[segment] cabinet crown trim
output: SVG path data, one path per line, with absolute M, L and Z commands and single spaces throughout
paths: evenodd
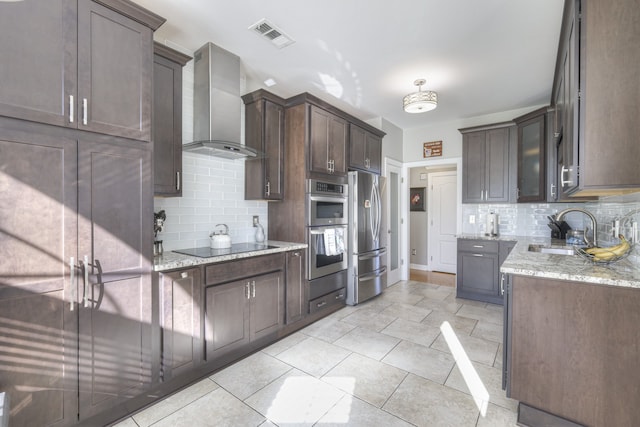
M 171 61 L 179 64 L 182 66 L 186 65 L 192 59 L 192 57 L 169 47 L 154 40 L 154 54 L 155 54 Z
M 481 131 L 495 129 L 510 127 L 515 126 L 515 123 L 512 121 L 505 122 L 497 123 L 494 124 L 482 125 L 458 129 L 459 132 L 463 134 L 477 131 Z
M 135 3 L 129 0 L 92 0 L 96 3 L 100 4 L 134 20 L 154 31 L 158 29 L 161 25 L 165 23 L 166 19 Z

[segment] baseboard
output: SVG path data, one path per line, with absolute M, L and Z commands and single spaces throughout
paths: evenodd
M 415 264 L 411 263 L 410 265 L 410 269 L 413 269 L 423 271 L 429 271 L 428 266 L 426 265 L 419 264 Z

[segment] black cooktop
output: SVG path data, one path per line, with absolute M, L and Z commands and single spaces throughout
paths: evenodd
M 238 243 L 233 245 L 229 248 L 221 249 L 213 249 L 209 247 L 204 247 L 192 248 L 177 250 L 173 250 L 173 252 L 179 253 L 192 256 L 204 258 L 236 254 L 246 252 L 256 251 L 268 249 L 277 248 L 277 246 L 273 246 L 256 243 Z

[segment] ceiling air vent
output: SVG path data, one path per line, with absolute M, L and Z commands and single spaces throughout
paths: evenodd
M 295 42 L 291 37 L 286 34 L 280 29 L 270 22 L 265 19 L 263 19 L 249 27 L 249 30 L 253 30 L 261 36 L 265 38 L 278 48 L 283 48 Z

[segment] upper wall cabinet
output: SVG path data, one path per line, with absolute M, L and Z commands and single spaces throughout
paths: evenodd
M 558 113 L 555 130 L 559 146 L 559 180 L 563 190 L 572 196 L 602 196 L 640 190 L 640 169 L 637 162 L 640 157 L 640 146 L 637 142 L 637 137 L 640 133 L 640 104 L 637 97 L 640 92 L 640 81 L 637 77 L 637 65 L 640 61 L 640 11 L 635 0 L 623 0 L 612 2 L 601 0 L 566 0 L 554 79 L 552 103 Z
M 345 176 L 347 172 L 346 164 L 345 160 L 347 143 L 348 127 L 347 121 L 330 112 L 311 104 L 309 112 L 310 117 L 309 132 L 309 171 L 341 176 Z
M 103 0 L 99 2 L 66 0 L 52 0 L 48 1 L 26 0 L 19 2 L 3 3 L 0 7 L 0 49 L 3 65 L 0 69 L 0 115 L 147 141 L 151 138 L 152 33 L 164 20 L 127 0 Z
M 245 160 L 245 200 L 282 200 L 284 192 L 284 143 L 285 139 L 284 130 L 284 100 L 263 90 L 258 90 L 242 97 L 245 104 L 245 144 L 261 153 L 258 158 Z
M 512 142 L 514 138 L 515 128 L 511 122 L 473 128 L 459 129 L 463 136 L 463 185 L 462 203 L 505 203 L 511 200 L 511 187 L 514 186 L 510 178 L 510 158 Z
M 182 67 L 192 58 L 158 43 L 154 43 L 154 71 L 153 94 L 153 120 L 154 162 L 154 195 L 159 196 L 182 196 Z
M 349 168 L 357 169 L 379 174 L 381 171 L 381 160 L 382 138 L 354 124 L 350 124 Z
M 517 203 L 545 201 L 546 197 L 546 159 L 545 155 L 546 145 L 546 128 L 547 106 L 515 119 L 517 126 Z

